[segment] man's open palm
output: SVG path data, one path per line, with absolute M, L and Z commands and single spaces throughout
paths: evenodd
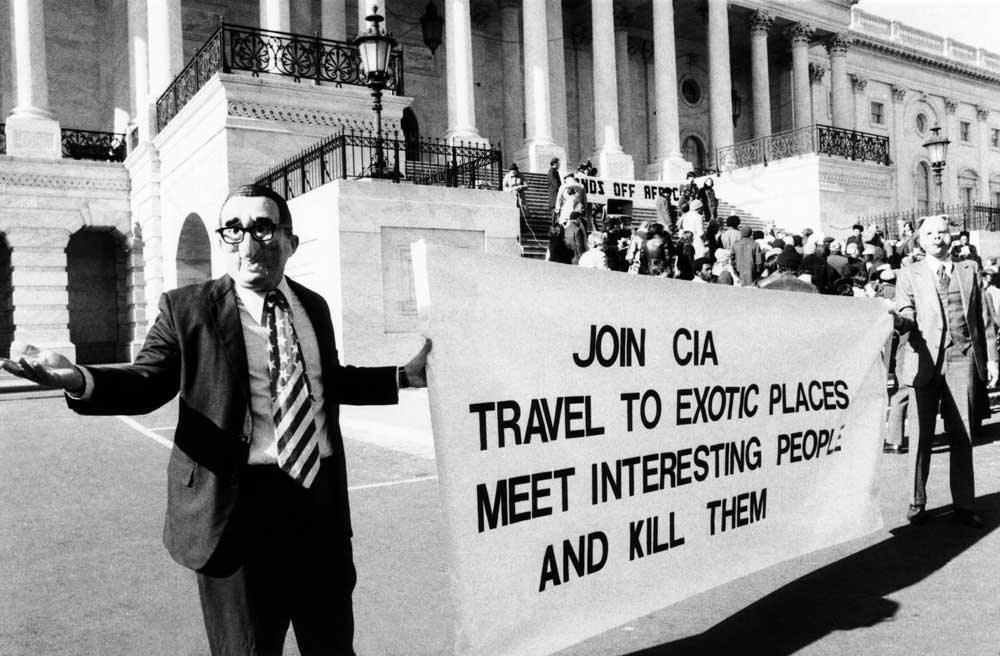
M 60 388 L 72 392 L 82 392 L 84 383 L 82 375 L 69 359 L 60 353 L 38 348 L 33 345 L 15 341 L 10 348 L 10 359 L 0 359 L 0 368 L 17 376 L 44 386 Z

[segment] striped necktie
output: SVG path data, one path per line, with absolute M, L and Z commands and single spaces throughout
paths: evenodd
M 319 469 L 320 457 L 313 402 L 300 346 L 293 326 L 291 313 L 286 299 L 280 291 L 272 290 L 265 295 L 264 316 L 268 330 L 270 389 L 272 400 L 278 463 L 281 469 L 304 487 L 309 489 Z

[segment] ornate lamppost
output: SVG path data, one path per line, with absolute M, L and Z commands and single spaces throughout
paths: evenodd
M 384 18 L 378 14 L 377 6 L 373 5 L 371 14 L 366 17 L 369 28 L 361 33 L 352 43 L 358 47 L 361 60 L 361 66 L 366 84 L 372 91 L 374 102 L 373 106 L 376 116 L 376 158 L 371 177 L 380 178 L 386 177 L 381 132 L 382 91 L 386 86 L 389 75 L 389 63 L 391 54 L 398 42 L 380 26 Z
M 940 127 L 936 125 L 931 128 L 932 135 L 923 145 L 928 155 L 932 169 L 934 173 L 936 186 L 938 190 L 939 207 L 943 205 L 942 172 L 946 164 L 947 151 L 950 140 L 945 137 L 939 135 Z

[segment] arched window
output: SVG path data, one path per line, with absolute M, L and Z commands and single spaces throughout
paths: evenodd
M 916 198 L 917 208 L 921 213 L 925 214 L 929 212 L 930 208 L 930 170 L 926 162 L 919 162 L 916 170 L 914 174 L 914 193 Z
M 66 249 L 70 340 L 75 345 L 77 362 L 83 364 L 109 363 L 128 361 L 127 340 L 123 338 L 124 313 L 120 313 L 124 301 L 125 277 L 124 253 L 113 232 L 83 229 L 72 235 Z
M 694 168 L 699 169 L 707 168 L 707 163 L 705 159 L 705 149 L 700 139 L 690 134 L 684 141 L 682 147 L 682 152 L 685 159 L 692 164 Z
M 416 117 L 413 111 L 408 107 L 403 110 L 400 126 L 403 135 L 407 160 L 414 161 L 419 160 L 419 125 Z
M 211 242 L 203 221 L 197 213 L 191 213 L 185 218 L 179 238 L 176 259 L 178 287 L 205 281 L 211 279 Z

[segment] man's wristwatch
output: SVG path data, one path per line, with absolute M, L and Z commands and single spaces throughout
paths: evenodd
M 397 369 L 397 384 L 399 389 L 408 388 L 409 386 L 409 380 L 404 366 L 398 366 Z

